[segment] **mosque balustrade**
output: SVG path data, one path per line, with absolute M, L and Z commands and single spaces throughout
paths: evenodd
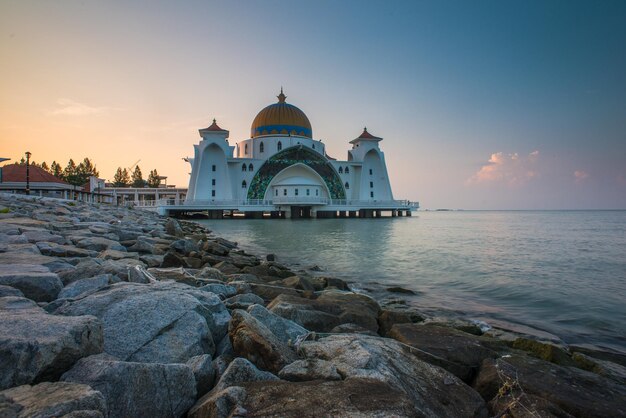
M 406 200 L 385 200 L 381 201 L 369 200 L 331 199 L 326 197 L 306 196 L 281 196 L 274 197 L 270 200 L 258 199 L 224 199 L 226 200 L 205 199 L 193 200 L 189 199 L 183 200 L 167 199 L 145 202 L 144 206 L 184 206 L 190 208 L 220 208 L 229 209 L 243 207 L 267 207 L 279 205 L 323 205 L 331 207 L 360 208 L 369 208 L 392 209 L 400 208 L 413 210 L 419 208 L 419 203 Z

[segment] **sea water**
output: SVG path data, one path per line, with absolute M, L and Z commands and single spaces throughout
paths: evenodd
M 416 295 L 398 295 L 409 303 L 433 314 L 449 314 L 515 329 L 550 333 L 571 344 L 586 344 L 626 351 L 626 211 L 457 211 L 435 212 L 419 211 L 412 217 L 370 219 L 253 220 L 235 219 L 199 221 L 219 235 L 238 242 L 241 248 L 260 255 L 274 253 L 278 261 L 299 268 L 322 267 L 324 273 L 350 281 L 353 288 L 368 292 L 379 299 L 389 296 L 385 288 L 398 286 L 415 291 Z

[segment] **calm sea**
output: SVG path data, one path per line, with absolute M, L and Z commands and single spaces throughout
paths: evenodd
M 584 343 L 626 351 L 626 211 L 459 211 L 455 212 L 416 212 L 412 218 L 291 220 L 209 220 L 200 222 L 219 235 L 238 242 L 242 248 L 259 255 L 275 253 L 278 261 L 298 268 L 323 267 L 325 274 L 351 281 L 354 287 L 369 292 L 379 300 L 390 295 L 384 290 L 390 286 L 399 286 L 416 291 L 416 296 L 399 296 L 429 313 L 451 314 L 520 330 L 536 330 L 554 334 L 568 343 Z

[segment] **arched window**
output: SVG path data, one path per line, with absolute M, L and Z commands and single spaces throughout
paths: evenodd
M 341 167 L 339 167 L 338 172 L 339 174 L 343 174 L 343 168 Z
M 248 145 L 246 142 L 244 149 L 244 154 L 247 155 L 248 153 Z
M 315 149 L 315 144 L 314 145 L 313 143 L 312 148 Z
M 254 169 L 252 164 L 250 163 L 248 167 L 248 171 L 253 171 L 253 169 Z
M 247 183 L 244 179 L 242 182 L 242 188 L 246 188 L 247 187 Z
M 280 140 L 277 144 L 277 150 L 280 151 L 282 150 L 282 143 Z
M 345 183 L 345 188 L 348 189 L 350 188 L 348 187 L 350 187 L 348 182 Z
M 248 171 L 247 170 L 247 166 L 244 162 L 242 165 L 242 172 Z
M 275 196 L 278 196 L 278 189 L 275 189 Z
M 319 189 L 314 190 L 316 191 L 316 196 L 319 196 Z
M 263 153 L 264 151 L 264 144 L 262 141 L 260 144 L 260 153 Z
M 345 174 L 349 174 L 349 167 L 346 167 L 345 170 Z

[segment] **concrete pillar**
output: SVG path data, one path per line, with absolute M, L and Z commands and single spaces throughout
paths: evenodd
M 406 216 L 409 217 L 413 216 L 412 215 L 411 211 L 409 210 L 406 211 Z
M 382 216 L 381 210 L 377 210 L 375 211 L 375 215 L 378 219 L 379 218 Z

